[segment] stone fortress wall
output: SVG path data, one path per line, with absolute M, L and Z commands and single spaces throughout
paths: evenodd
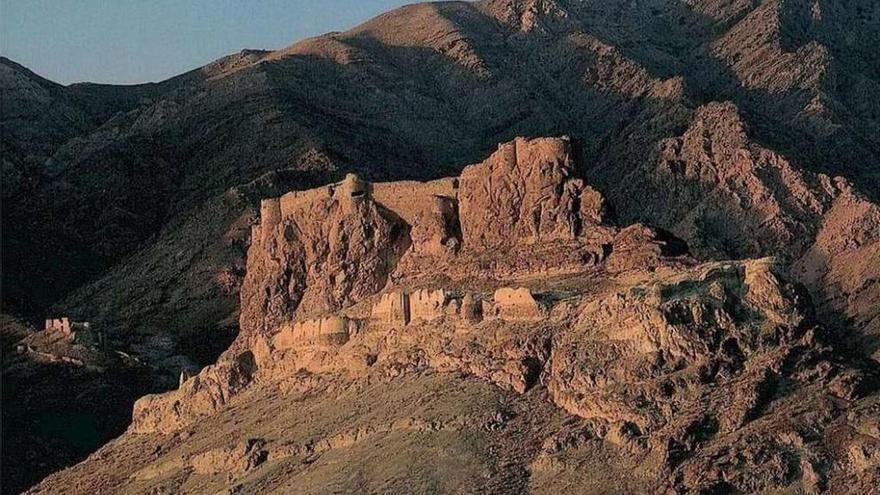
M 279 198 L 262 199 L 260 209 L 260 224 L 251 232 L 266 240 L 274 229 L 283 219 L 302 217 L 317 205 L 325 204 L 334 199 L 345 209 L 359 199 L 369 198 L 396 215 L 412 226 L 418 225 L 424 218 L 448 208 L 447 204 L 453 204 L 457 201 L 458 191 L 458 178 L 445 178 L 426 182 L 408 181 L 377 183 L 362 182 L 355 174 L 348 174 L 343 181 L 309 190 L 288 192 Z
M 74 321 L 67 317 L 61 317 L 57 318 L 50 318 L 45 320 L 45 331 L 55 332 L 67 339 L 75 343 L 101 346 L 106 344 L 105 335 L 103 331 L 99 328 L 93 328 L 90 322 L 83 321 L 81 322 Z
M 571 239 L 583 234 L 584 224 L 597 225 L 602 222 L 603 210 L 601 195 L 573 176 L 574 166 L 569 138 L 552 138 L 532 139 L 518 138 L 512 142 L 500 144 L 497 151 L 483 162 L 465 167 L 460 177 L 450 177 L 425 182 L 407 181 L 368 183 L 350 173 L 340 182 L 304 191 L 291 191 L 278 198 L 264 199 L 261 204 L 261 224 L 253 232 L 265 240 L 284 219 L 308 218 L 310 214 L 326 210 L 335 202 L 345 212 L 359 201 L 372 200 L 404 221 L 412 230 L 414 252 L 431 255 L 455 253 L 463 245 L 471 250 L 492 249 L 515 241 L 536 242 L 540 240 Z
M 499 145 L 498 150 L 483 162 L 465 167 L 460 176 L 423 182 L 411 181 L 368 183 L 350 173 L 340 182 L 305 191 L 295 191 L 261 202 L 261 223 L 254 228 L 255 239 L 274 239 L 281 235 L 276 227 L 288 224 L 299 227 L 330 212 L 343 213 L 337 220 L 358 223 L 367 210 L 356 208 L 368 201 L 395 217 L 388 222 L 405 222 L 409 233 L 408 262 L 423 264 L 449 261 L 460 254 L 476 257 L 488 252 L 493 254 L 503 246 L 530 245 L 543 241 L 578 240 L 588 231 L 595 233 L 593 243 L 609 242 L 614 230 L 603 226 L 601 196 L 575 176 L 570 140 L 563 138 L 519 139 Z M 287 347 L 306 342 L 345 342 L 352 333 L 368 327 L 402 328 L 413 322 L 449 317 L 462 322 L 477 323 L 485 319 L 528 321 L 546 318 L 547 311 L 526 288 L 504 288 L 487 297 L 479 293 L 454 293 L 441 289 L 390 292 L 380 295 L 367 320 L 354 322 L 336 316 L 285 324 L 276 337 L 279 346 Z M 373 249 L 369 243 L 356 247 L 365 251 Z
M 305 215 L 317 205 L 322 205 L 331 200 L 337 200 L 344 209 L 348 209 L 353 203 L 361 198 L 369 197 L 369 191 L 373 185 L 362 181 L 354 174 L 348 174 L 343 181 L 304 191 L 291 191 L 278 198 L 262 199 L 260 207 L 260 224 L 256 231 L 265 239 L 270 236 L 273 230 L 283 219 Z
M 46 319 L 45 322 L 45 330 L 51 330 L 59 332 L 64 335 L 72 335 L 72 330 L 71 323 L 68 317 L 60 317 L 62 318 Z
M 366 331 L 380 331 L 384 329 L 400 329 L 412 324 L 447 318 L 455 322 L 473 324 L 486 320 L 498 319 L 506 321 L 537 321 L 547 317 L 547 309 L 536 300 L 528 288 L 499 288 L 490 299 L 483 299 L 482 295 L 469 292 L 460 294 L 442 289 L 423 289 L 412 291 L 395 291 L 382 294 L 377 302 L 372 306 L 369 318 L 365 320 L 358 320 L 342 315 L 335 315 L 283 324 L 272 340 L 273 347 L 282 350 L 314 345 L 327 345 L 338 346 L 347 343 L 354 335 Z
M 430 321 L 443 316 L 445 307 L 449 304 L 457 302 L 457 299 L 452 299 L 450 294 L 443 289 L 431 290 L 418 290 L 409 295 L 409 303 L 410 321 L 420 321 L 418 320 Z
M 73 321 L 68 317 L 61 317 L 59 318 L 45 319 L 45 330 L 50 330 L 57 331 L 65 335 L 72 335 L 78 331 L 87 331 L 91 330 L 91 322 L 81 322 Z
M 370 319 L 373 322 L 380 325 L 386 325 L 394 327 L 401 327 L 407 325 L 410 320 L 410 312 L 409 295 L 404 292 L 390 292 L 382 295 L 378 303 L 373 306 Z
M 378 183 L 372 184 L 370 193 L 373 200 L 395 213 L 410 225 L 415 225 L 420 217 L 434 210 L 434 197 L 454 199 L 458 198 L 458 178 L 444 178 L 427 182 L 409 181 Z
M 535 299 L 529 289 L 525 288 L 501 288 L 495 291 L 494 298 L 494 307 L 492 308 L 497 316 L 506 320 L 535 320 L 542 319 L 545 315 L 545 310 Z
M 314 345 L 321 344 L 341 345 L 346 343 L 353 334 L 357 333 L 357 322 L 344 316 L 333 315 L 322 318 L 288 323 L 282 326 L 280 330 L 273 338 L 273 344 L 276 349 L 287 349 L 310 344 Z
M 370 319 L 372 323 L 400 327 L 420 321 L 431 321 L 446 317 L 472 323 L 477 323 L 485 319 L 502 319 L 506 321 L 529 321 L 547 318 L 547 308 L 537 301 L 529 289 L 524 287 L 514 288 L 498 288 L 490 298 L 484 298 L 482 294 L 470 292 L 458 293 L 442 289 L 421 289 L 410 292 L 400 291 L 390 292 L 382 295 L 379 302 L 373 306 Z

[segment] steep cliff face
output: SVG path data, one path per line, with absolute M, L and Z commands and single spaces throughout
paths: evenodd
M 519 241 L 532 243 L 575 238 L 588 228 L 585 224 L 602 224 L 604 214 L 601 194 L 574 177 L 574 160 L 569 140 L 517 140 L 499 147 L 498 151 L 481 164 L 466 167 L 461 174 L 459 192 L 460 212 L 464 245 L 467 249 L 476 251 L 507 246 Z
M 384 285 L 397 260 L 409 246 L 408 227 L 398 218 L 368 198 L 366 186 L 350 175 L 346 180 L 333 186 L 263 201 L 260 225 L 254 228 L 248 256 L 247 273 L 242 288 L 241 330 L 247 334 L 270 329 L 293 314 L 304 315 L 332 312 L 380 290 Z

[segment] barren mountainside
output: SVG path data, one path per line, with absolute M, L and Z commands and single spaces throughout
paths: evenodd
M 169 80 L 142 85 L 54 84 L 7 58 L 0 59 L 3 306 L 3 322 L 3 439 L 25 455 L 3 457 L 4 494 L 23 490 L 63 467 L 33 489 L 33 493 L 290 493 L 621 493 L 868 493 L 880 483 L 880 364 L 880 16 L 880 4 L 872 0 L 484 0 L 420 3 L 388 12 L 348 31 L 321 35 L 275 51 L 244 50 Z M 100 329 L 100 343 L 27 328 L 62 314 Z M 99 410 L 89 411 L 88 402 L 112 390 Z M 31 470 L 23 460 L 43 459 Z

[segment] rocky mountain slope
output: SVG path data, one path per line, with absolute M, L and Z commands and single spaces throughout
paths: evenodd
M 703 262 L 774 256 L 787 268 L 784 279 L 807 287 L 815 308 L 815 325 L 835 336 L 837 352 L 877 359 L 880 346 L 880 213 L 878 207 L 880 66 L 874 48 L 880 40 L 880 7 L 872 0 L 692 0 L 682 1 L 487 0 L 419 4 L 392 11 L 344 33 L 330 33 L 275 51 L 243 51 L 162 83 L 133 86 L 57 85 L 6 59 L 0 60 L 0 138 L 3 172 L 3 309 L 37 322 L 49 313 L 87 319 L 106 330 L 117 349 L 146 363 L 156 385 L 175 383 L 180 370 L 209 365 L 235 340 L 233 350 L 247 343 L 240 338 L 293 312 L 320 312 L 371 294 L 380 282 L 360 280 L 361 270 L 343 262 L 354 242 L 378 233 L 393 234 L 392 251 L 401 254 L 407 241 L 418 247 L 397 258 L 368 259 L 370 271 L 406 270 L 396 282 L 421 287 L 413 275 L 441 254 L 458 260 L 470 242 L 497 249 L 513 235 L 587 232 L 596 239 L 567 251 L 548 246 L 542 263 L 528 247 L 466 262 L 441 262 L 453 278 L 481 266 L 474 278 L 508 276 L 545 263 L 576 271 L 600 263 L 632 269 L 657 257 L 641 247 L 677 244 L 661 228 L 686 241 L 694 258 Z M 526 203 L 560 202 L 534 219 L 494 232 L 478 220 L 444 232 L 454 210 L 442 202 L 427 218 L 384 218 L 380 209 L 356 232 L 342 232 L 312 219 L 308 234 L 334 240 L 281 246 L 281 259 L 251 268 L 244 254 L 257 243 L 249 231 L 261 214 L 261 200 L 338 181 L 350 170 L 366 180 L 426 180 L 455 175 L 516 136 L 570 136 L 567 172 L 590 185 L 569 185 L 545 198 L 546 190 L 520 189 L 529 178 L 512 178 L 483 205 L 487 223 Z M 276 300 L 240 299 L 239 289 L 289 263 L 285 281 L 261 279 Z M 274 310 L 264 319 L 239 319 L 260 303 Z M 127 414 L 137 392 L 121 399 L 118 414 Z M 457 214 L 466 215 L 474 202 L 464 193 Z M 636 223 L 652 226 L 613 233 L 616 228 Z M 301 260 L 321 258 L 318 268 Z M 403 201 L 385 195 L 377 203 Z
M 218 361 L 166 394 L 145 396 L 136 403 L 130 430 L 76 467 L 48 478 L 28 493 L 50 493 L 75 485 L 74 493 L 180 492 L 299 493 L 355 492 L 576 493 L 591 492 L 748 493 L 777 491 L 867 493 L 880 483 L 880 436 L 877 430 L 880 375 L 875 362 L 858 358 L 836 343 L 836 334 L 817 323 L 807 291 L 785 279 L 785 266 L 773 258 L 701 263 L 688 254 L 683 242 L 641 224 L 621 228 L 606 223 L 603 195 L 576 177 L 569 139 L 516 139 L 455 178 L 423 182 L 367 183 L 350 174 L 340 183 L 261 201 L 260 222 L 253 227 L 241 300 L 240 335 Z

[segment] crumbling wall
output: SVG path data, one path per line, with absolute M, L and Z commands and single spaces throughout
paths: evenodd
M 299 211 L 310 209 L 314 203 L 321 202 L 330 199 L 333 195 L 333 186 L 330 185 L 304 191 L 294 191 L 284 194 L 280 199 L 280 205 L 282 217 L 287 218 L 293 216 Z
M 340 182 L 305 191 L 293 191 L 285 194 L 279 198 L 280 203 L 279 207 L 281 218 L 287 218 L 300 216 L 312 209 L 316 203 L 324 203 L 331 199 L 336 199 L 345 210 L 360 199 L 371 197 L 370 191 L 371 185 L 363 181 L 356 174 L 347 174 L 345 178 Z
M 544 309 L 535 299 L 529 289 L 525 288 L 500 288 L 495 291 L 494 296 L 493 311 L 494 315 L 506 320 L 512 321 L 521 320 L 536 320 L 544 318 L 546 315 Z
M 463 321 L 471 323 L 476 323 L 482 320 L 483 316 L 482 306 L 482 302 L 480 298 L 470 293 L 466 293 L 462 298 L 460 306 L 459 314 Z
M 347 317 L 333 315 L 327 317 L 283 324 L 281 329 L 273 338 L 273 346 L 277 349 L 283 350 L 308 345 L 324 344 L 341 345 L 348 341 L 356 323 Z
M 415 291 L 408 296 L 409 303 L 410 321 L 415 321 L 419 320 L 430 321 L 444 316 L 444 309 L 449 301 L 447 292 L 442 289 L 433 290 L 427 289 Z
M 393 292 L 382 295 L 378 303 L 373 306 L 371 313 L 371 321 L 379 324 L 388 325 L 395 327 L 401 327 L 406 325 L 410 322 L 409 303 L 409 298 L 407 294 L 403 292 Z
M 501 319 L 510 321 L 539 320 L 547 317 L 547 311 L 534 297 L 528 288 L 501 288 L 496 290 L 492 301 L 484 300 L 479 294 L 467 293 L 460 295 L 455 295 L 443 289 L 423 289 L 410 292 L 393 292 L 382 295 L 379 302 L 372 307 L 371 322 L 398 328 L 405 326 L 412 322 L 437 320 L 442 317 L 454 318 L 460 321 L 473 324 L 482 321 L 484 317 Z
M 357 204 L 371 197 L 369 184 L 363 181 L 356 174 L 347 174 L 344 180 L 336 185 L 334 192 L 334 197 L 346 213 L 351 213 L 355 208 Z
M 372 195 L 373 199 L 387 209 L 392 211 L 410 225 L 416 225 L 419 215 L 429 212 L 434 208 L 434 197 L 441 197 L 453 200 L 457 199 L 458 183 L 458 178 L 444 178 L 428 182 L 406 181 L 379 183 L 372 184 Z
M 45 329 L 59 332 L 65 336 L 69 336 L 73 334 L 73 328 L 70 321 L 68 317 L 60 317 L 62 318 L 49 319 L 45 320 Z

